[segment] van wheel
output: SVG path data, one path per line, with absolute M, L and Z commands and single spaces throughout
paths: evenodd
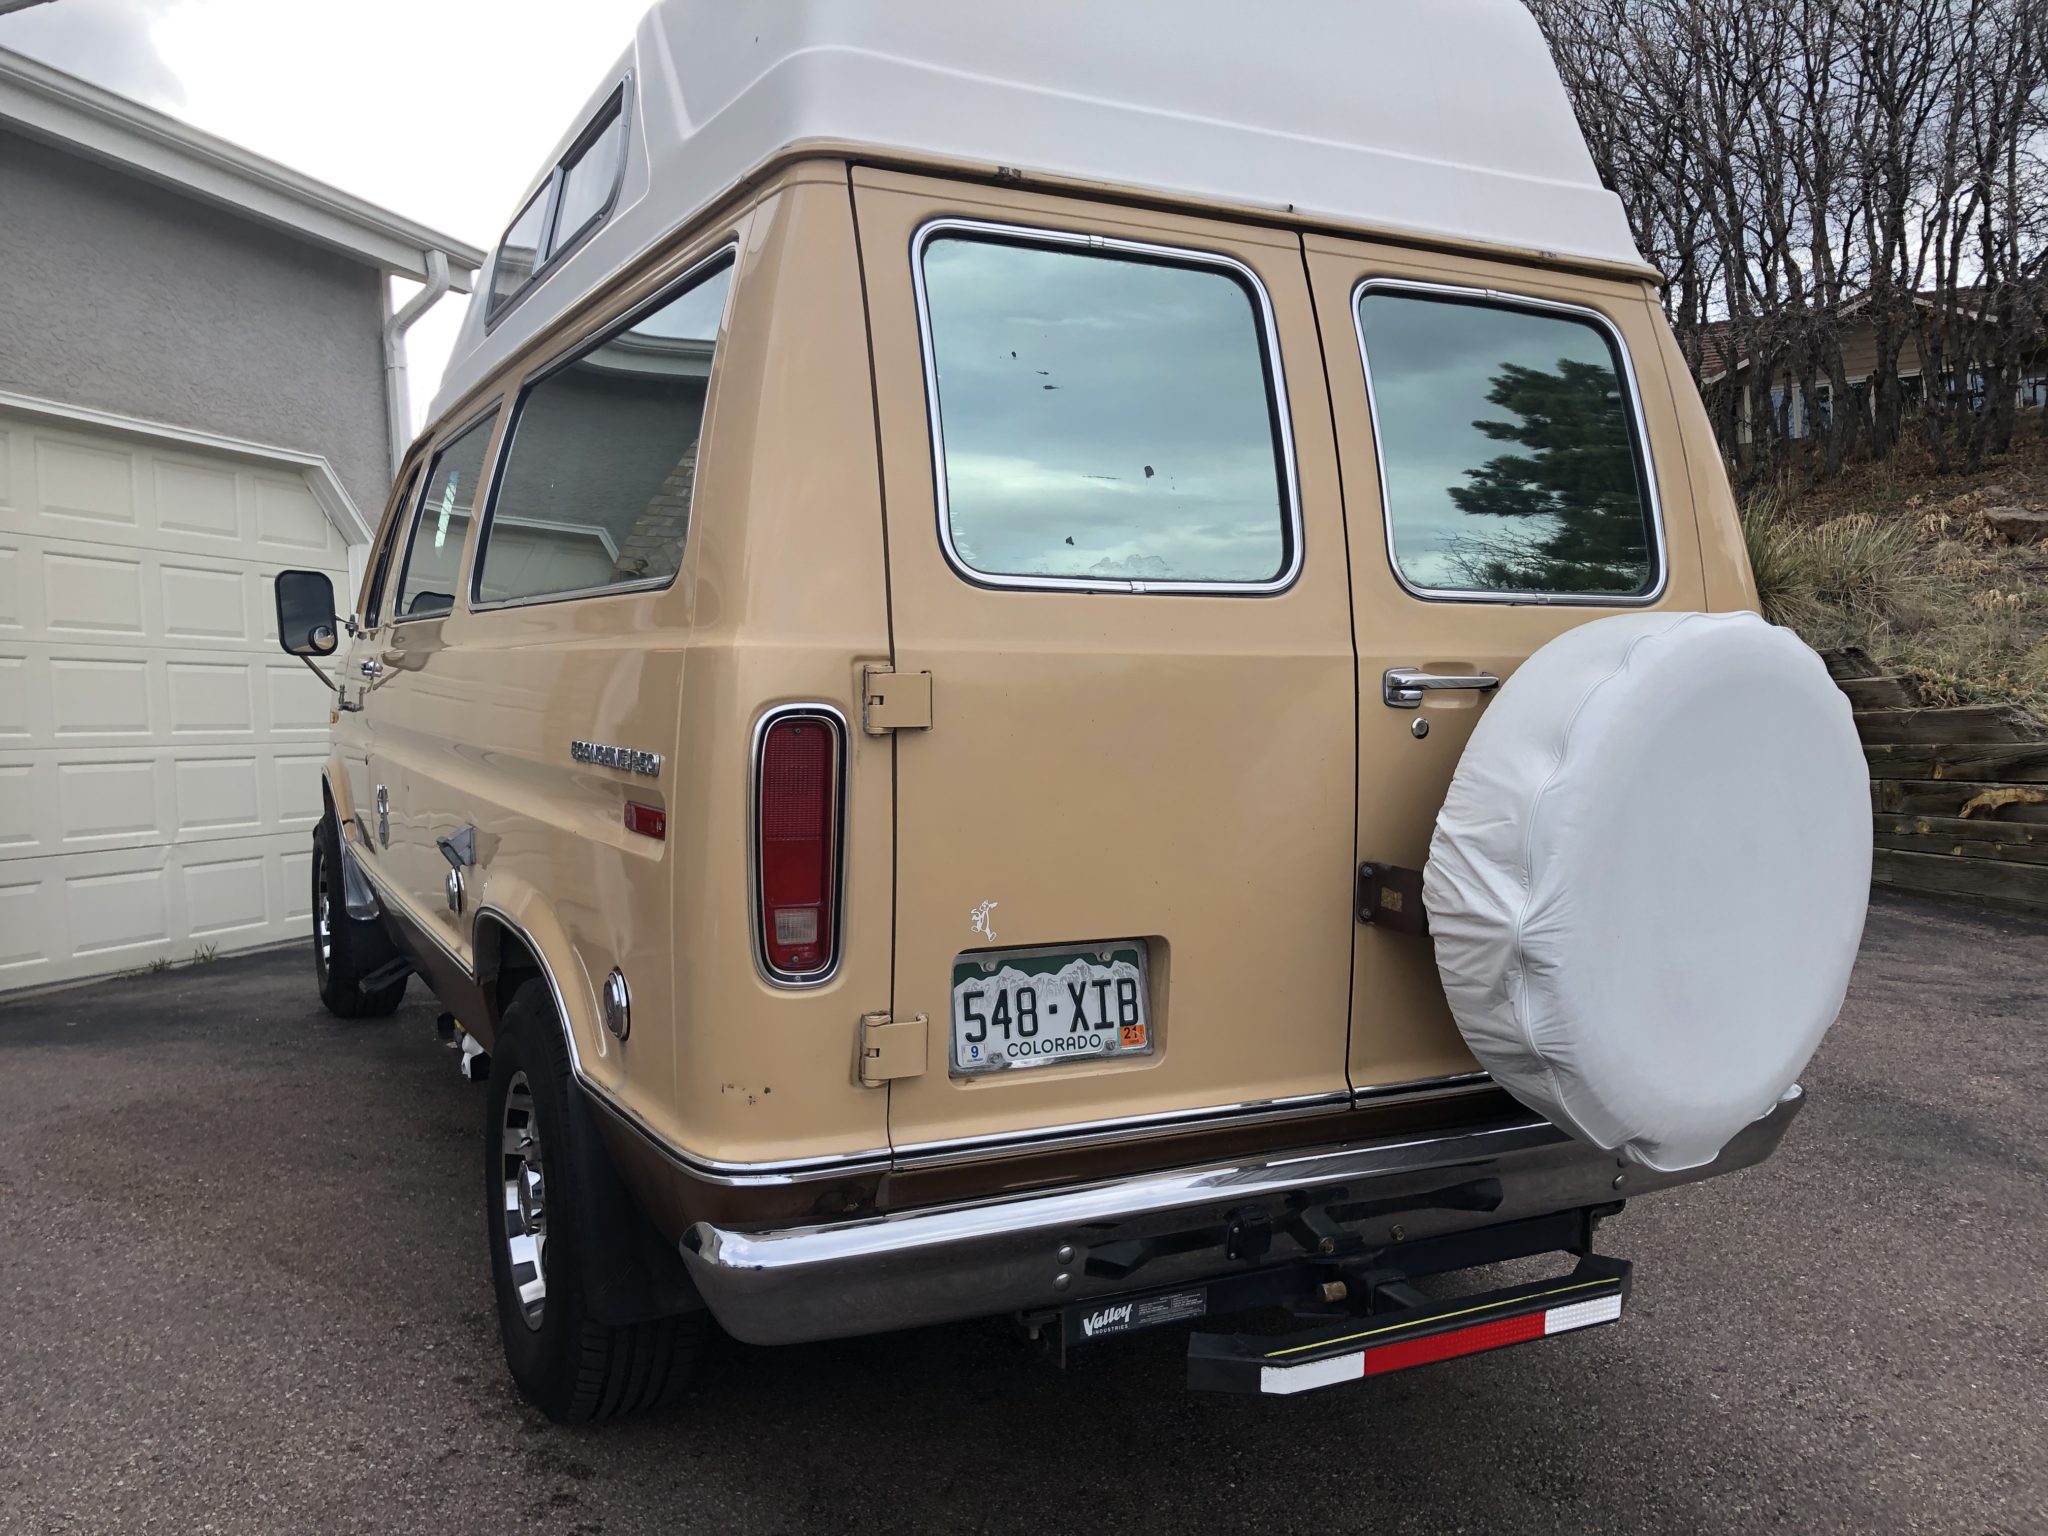
M 339 830 L 331 814 L 323 818 L 315 832 L 311 876 L 314 957 L 320 997 L 330 1014 L 346 1019 L 386 1017 L 395 1011 L 406 991 L 406 976 L 366 993 L 359 982 L 399 957 L 396 949 L 377 920 L 350 918 L 344 896 Z
M 622 1195 L 589 1109 L 573 1084 L 563 1031 L 544 983 L 534 979 L 522 984 L 498 1025 L 487 1084 L 485 1195 L 499 1325 L 508 1366 L 522 1395 L 555 1422 L 570 1423 L 609 1418 L 667 1404 L 686 1383 L 703 1349 L 710 1322 L 703 1312 L 618 1324 L 599 1322 L 591 1307 L 590 1280 L 630 1262 L 636 1231 L 597 1217 L 617 1208 Z

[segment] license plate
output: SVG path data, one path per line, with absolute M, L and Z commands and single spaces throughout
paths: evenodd
M 1144 947 L 1122 941 L 1091 948 L 1050 948 L 961 954 L 953 964 L 951 1071 L 957 1076 L 1058 1065 L 1062 1063 L 1151 1053 L 1152 1037 Z

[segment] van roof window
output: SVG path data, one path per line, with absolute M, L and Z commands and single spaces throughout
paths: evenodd
M 524 206 L 500 242 L 493 261 L 489 303 L 492 320 L 601 224 L 614 204 L 625 161 L 626 127 L 625 101 L 627 82 L 622 81 L 593 115 Z

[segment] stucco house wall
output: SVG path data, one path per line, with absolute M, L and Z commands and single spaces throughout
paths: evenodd
M 118 170 L 18 135 L 0 130 L 0 389 L 324 455 L 358 507 L 375 517 L 389 484 L 380 335 L 383 275 L 374 268 Z

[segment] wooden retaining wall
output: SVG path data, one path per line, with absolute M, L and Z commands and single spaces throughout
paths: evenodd
M 2033 915 L 2048 915 L 2048 732 L 2026 712 L 2009 706 L 1920 707 L 1909 683 L 1883 675 L 1858 651 L 1828 654 L 1829 669 L 1850 700 L 1870 766 L 1875 845 L 1874 879 L 1878 885 Z

